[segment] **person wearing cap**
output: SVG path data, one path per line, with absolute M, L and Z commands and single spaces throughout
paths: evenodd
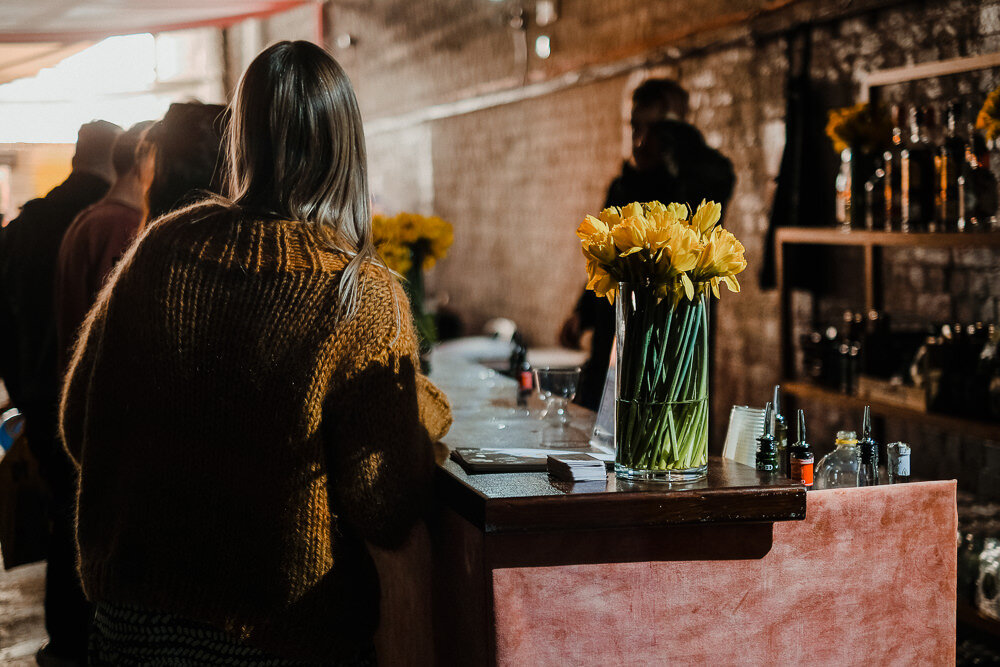
M 24 414 L 26 434 L 50 497 L 51 532 L 48 548 L 45 603 L 45 621 L 50 643 L 38 653 L 39 665 L 85 664 L 86 647 L 92 610 L 83 595 L 76 568 L 73 524 L 76 469 L 59 442 L 57 424 L 60 384 L 57 337 L 53 298 L 57 256 L 64 233 L 78 214 L 106 194 L 113 180 L 112 145 L 123 129 L 107 121 L 95 121 L 81 126 L 69 177 L 43 197 L 29 201 L 0 235 L 0 335 L 0 375 L 15 406 Z

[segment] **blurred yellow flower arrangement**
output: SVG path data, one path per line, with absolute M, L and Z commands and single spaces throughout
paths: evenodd
M 879 106 L 871 106 L 865 102 L 851 106 L 829 110 L 826 133 L 833 145 L 834 150 L 839 154 L 848 148 L 868 153 L 882 150 L 887 147 L 891 139 L 892 122 L 885 109 Z
M 375 215 L 372 221 L 374 242 L 387 267 L 403 276 L 409 272 L 415 259 L 421 262 L 422 269 L 428 270 L 434 267 L 437 261 L 445 257 L 453 241 L 453 229 L 451 224 L 436 216 L 425 216 L 403 212 L 393 216 Z
M 426 216 L 404 212 L 393 216 L 375 215 L 372 220 L 374 244 L 386 266 L 404 278 L 404 288 L 409 297 L 420 343 L 421 359 L 425 373 L 429 370 L 428 354 L 437 339 L 437 329 L 432 313 L 426 312 L 425 300 L 424 272 L 431 269 L 446 256 L 454 238 L 452 225 L 437 216 Z

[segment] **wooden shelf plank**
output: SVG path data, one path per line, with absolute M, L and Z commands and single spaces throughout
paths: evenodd
M 982 247 L 1000 247 L 1000 232 L 966 233 L 912 233 L 854 230 L 847 232 L 835 228 L 787 227 L 776 230 L 776 240 L 778 244 L 802 244 L 815 245 L 901 247 L 957 248 Z
M 1000 621 L 988 617 L 982 614 L 975 608 L 969 604 L 960 600 L 957 606 L 957 619 L 960 624 L 967 626 L 996 637 L 1000 637 Z
M 1000 440 L 1000 423 L 989 422 L 933 413 L 927 413 L 896 405 L 857 397 L 836 392 L 807 382 L 787 380 L 780 385 L 786 393 L 800 398 L 820 401 L 829 404 L 835 404 L 845 409 L 862 410 L 866 404 L 871 406 L 873 413 L 885 417 L 916 421 L 947 430 L 952 430 L 967 436 L 991 440 Z

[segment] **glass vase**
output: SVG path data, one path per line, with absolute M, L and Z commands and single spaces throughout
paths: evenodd
M 652 284 L 620 283 L 616 301 L 617 321 L 616 446 L 616 476 L 624 479 L 671 482 L 692 482 L 705 477 L 707 470 L 708 419 L 709 408 L 708 393 L 708 294 L 703 290 L 692 300 L 669 293 L 663 286 Z

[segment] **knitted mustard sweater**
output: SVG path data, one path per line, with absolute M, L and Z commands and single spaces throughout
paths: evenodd
M 434 464 L 432 443 L 446 433 L 452 417 L 445 397 L 418 371 L 417 345 L 408 302 L 402 289 L 383 269 L 365 269 L 359 310 L 350 321 L 335 318 L 342 256 L 325 248 L 312 228 L 301 223 L 255 219 L 215 204 L 200 204 L 153 225 L 123 258 L 84 325 L 63 390 L 61 423 L 65 444 L 81 465 L 78 522 L 81 575 L 88 598 L 168 611 L 217 626 L 248 643 L 283 657 L 330 661 L 370 644 L 378 621 L 379 582 L 363 541 L 390 547 L 403 542 L 428 498 Z

